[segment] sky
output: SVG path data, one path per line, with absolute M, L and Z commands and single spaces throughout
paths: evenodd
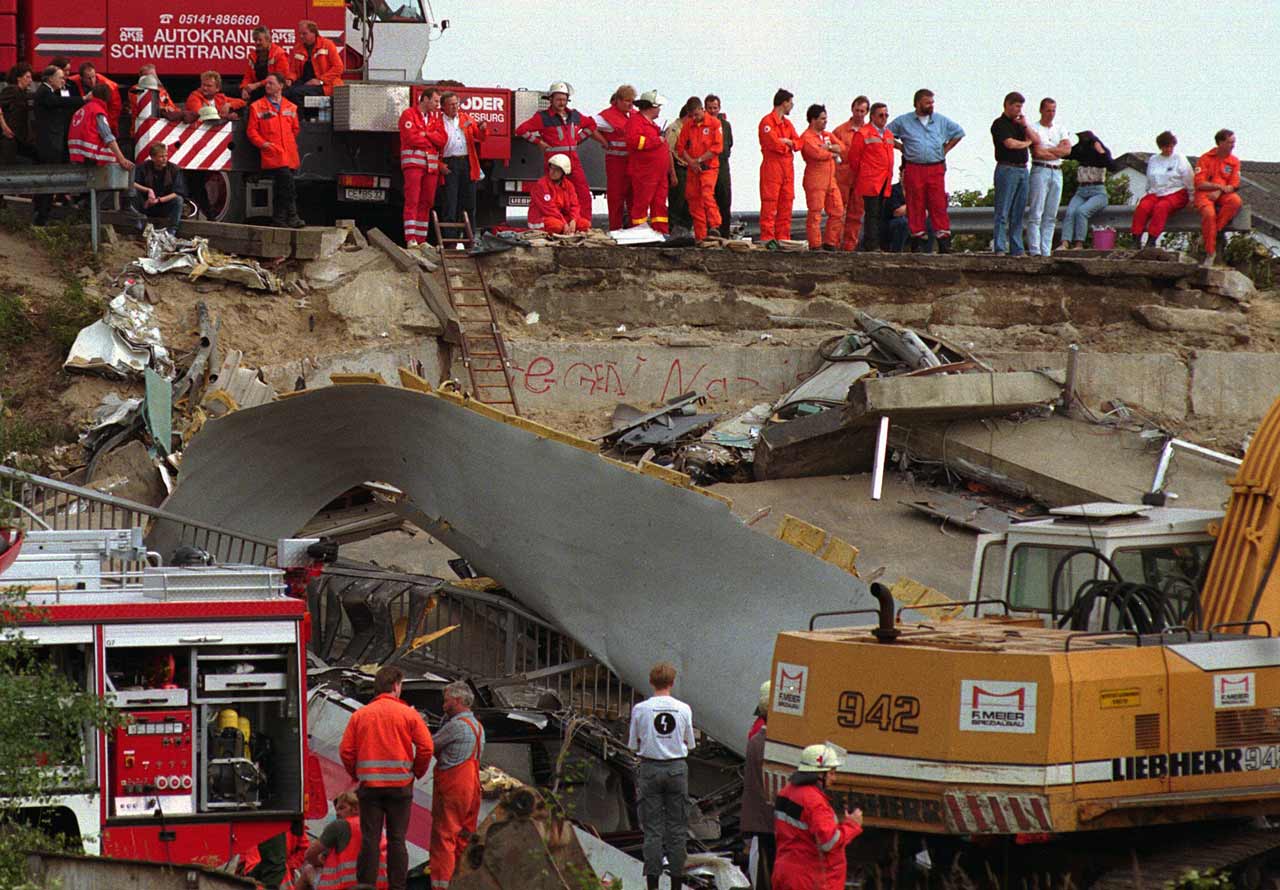
M 1280 106 L 1273 97 L 1280 80 L 1280 0 L 1152 0 L 1144 3 L 1070 0 L 1034 3 L 933 0 L 926 4 L 850 2 L 727 2 L 723 0 L 562 2 L 558 0 L 430 0 L 435 19 L 449 19 L 450 28 L 431 44 L 426 70 L 431 79 L 454 78 L 469 85 L 543 89 L 557 79 L 574 86 L 573 106 L 591 115 L 602 109 L 619 83 L 657 89 L 670 101 L 662 117 L 675 116 L 688 95 L 720 94 L 737 140 L 731 158 L 735 210 L 758 210 L 759 149 L 755 131 L 779 86 L 796 94 L 792 120 L 799 132 L 805 127 L 804 109 L 813 102 L 827 105 L 831 128 L 848 117 L 849 103 L 858 93 L 889 104 L 891 117 L 910 110 L 912 93 L 921 86 L 935 91 L 936 110 L 963 126 L 967 136 L 948 158 L 948 188 L 990 188 L 994 164 L 989 129 L 1008 91 L 1026 95 L 1028 118 L 1045 95 L 1058 100 L 1058 120 L 1073 130 L 1093 129 L 1117 156 L 1127 151 L 1155 151 L 1155 135 L 1170 128 L 1184 154 L 1198 155 L 1213 147 L 1213 134 L 1223 126 L 1235 130 L 1240 159 L 1280 161 Z M 796 158 L 797 196 L 803 204 L 799 181 L 804 162 Z

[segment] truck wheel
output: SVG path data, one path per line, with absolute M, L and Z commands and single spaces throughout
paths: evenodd
M 243 174 L 235 171 L 205 171 L 200 175 L 193 193 L 194 200 L 208 220 L 219 222 L 242 222 L 244 217 L 245 199 L 245 179 Z

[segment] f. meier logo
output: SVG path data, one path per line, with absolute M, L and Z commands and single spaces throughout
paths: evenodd
M 1214 704 L 1216 709 L 1239 707 L 1254 707 L 1256 699 L 1256 678 L 1253 672 L 1245 673 L 1219 674 L 1213 676 L 1214 690 Z
M 961 680 L 959 726 L 961 731 L 1031 734 L 1036 733 L 1037 683 L 985 680 Z
M 804 714 L 804 707 L 807 688 L 807 666 L 778 662 L 773 685 L 774 694 L 773 711 L 800 716 Z

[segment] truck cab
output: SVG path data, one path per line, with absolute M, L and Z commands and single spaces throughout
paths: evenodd
M 1216 511 L 1108 503 L 1093 503 L 1052 509 L 1048 518 L 1012 524 L 1004 533 L 978 535 L 968 600 L 980 614 L 996 614 L 1005 608 L 1014 613 L 1036 613 L 1055 626 L 1070 611 L 1078 596 L 1095 582 L 1115 582 L 1152 588 L 1174 602 L 1184 620 L 1203 584 L 1215 540 L 1214 533 L 1224 514 Z M 1104 616 L 1099 612 L 1090 616 L 1089 630 L 1099 630 Z

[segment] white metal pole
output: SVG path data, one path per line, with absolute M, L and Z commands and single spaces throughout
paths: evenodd
M 883 485 L 889 429 L 889 419 L 887 415 L 880 418 L 873 469 L 872 499 L 877 501 L 881 499 Z

